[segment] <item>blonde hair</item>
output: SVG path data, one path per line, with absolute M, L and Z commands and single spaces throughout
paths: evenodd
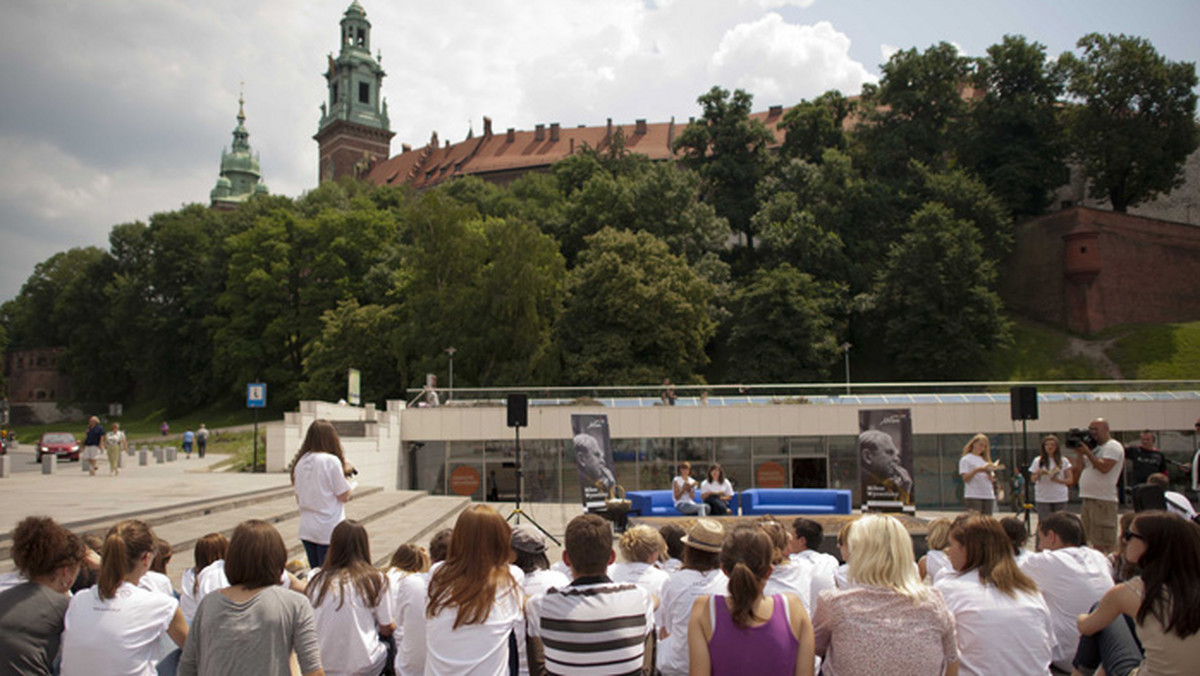
M 989 463 L 993 463 L 990 451 L 990 441 L 986 434 L 979 433 L 972 437 L 964 447 L 961 455 L 965 456 L 971 453 L 971 450 L 976 441 L 982 440 L 984 443 L 984 450 L 981 456 Z
M 926 540 L 929 550 L 944 550 L 949 544 L 950 534 L 952 523 L 949 519 L 943 518 L 938 518 L 929 523 Z
M 845 539 L 849 555 L 849 577 L 851 581 L 864 585 L 889 589 L 907 597 L 915 602 L 926 598 L 929 588 L 918 578 L 911 538 L 904 526 L 894 517 L 883 515 L 868 515 L 854 522 Z
M 631 562 L 650 563 L 655 556 L 660 554 L 666 550 L 666 545 L 660 533 L 649 525 L 638 525 L 628 529 L 620 538 L 619 546 L 622 556 L 625 560 Z

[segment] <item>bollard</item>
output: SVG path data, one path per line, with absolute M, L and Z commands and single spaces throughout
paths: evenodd
M 167 456 L 166 458 L 168 462 L 172 462 L 176 461 L 177 457 L 178 450 L 174 447 L 167 447 L 166 452 Z
M 0 478 L 5 478 L 11 475 L 11 460 L 8 455 L 0 456 Z
M 149 454 L 147 448 L 141 447 L 138 451 L 139 462 L 138 460 L 139 466 L 148 466 L 148 458 Z
M 165 449 L 159 445 L 154 448 L 155 464 L 164 464 L 166 456 Z
M 42 475 L 51 475 L 55 473 L 57 465 L 57 455 L 46 455 L 42 457 Z

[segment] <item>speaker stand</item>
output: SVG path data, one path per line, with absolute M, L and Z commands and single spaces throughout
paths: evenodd
M 516 446 L 516 462 L 517 488 L 515 507 L 505 521 L 515 521 L 515 525 L 520 525 L 522 516 L 548 538 L 558 546 L 562 546 L 560 542 L 544 528 L 529 514 L 523 511 L 521 506 L 524 489 L 524 481 L 522 457 L 523 453 L 519 439 L 519 426 L 514 426 L 514 431 Z

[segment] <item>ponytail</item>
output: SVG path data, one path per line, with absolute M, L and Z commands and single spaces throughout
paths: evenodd
M 746 629 L 755 620 L 754 607 L 761 595 L 763 586 L 770 572 L 775 550 L 769 536 L 760 529 L 752 526 L 743 526 L 737 528 L 725 538 L 720 555 L 721 568 L 729 578 L 728 585 L 730 611 L 732 619 L 736 626 Z
M 139 559 L 147 552 L 154 552 L 156 548 L 156 538 L 148 526 L 140 520 L 126 520 L 114 525 L 108 532 L 101 551 L 101 565 L 98 577 L 99 592 L 101 600 L 113 598 L 127 575 L 134 570 Z

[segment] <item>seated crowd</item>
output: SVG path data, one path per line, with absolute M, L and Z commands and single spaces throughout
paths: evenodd
M 171 549 L 140 520 L 114 524 L 102 541 L 87 543 L 47 517 L 26 517 L 13 532 L 12 555 L 19 571 L 0 577 L 0 674 L 135 675 L 438 674 L 664 674 L 1050 674 L 1052 669 L 1081 674 L 1160 676 L 1193 673 L 1200 662 L 1200 526 L 1168 512 L 1142 512 L 1122 522 L 1122 548 L 1112 559 L 1086 546 L 1078 516 L 1055 511 L 1038 524 L 1036 552 L 1026 550 L 1024 525 L 973 513 L 930 525 L 930 551 L 917 562 L 911 537 L 899 519 L 871 514 L 847 523 L 838 537 L 844 563 L 818 550 L 824 535 L 820 523 L 800 516 L 787 526 L 769 517 L 727 529 L 718 521 L 698 517 L 687 528 L 634 526 L 614 546 L 611 525 L 596 514 L 579 515 L 567 525 L 562 563 L 551 566 L 541 534 L 511 526 L 488 505 L 473 505 L 460 513 L 454 528 L 435 533 L 428 548 L 400 545 L 384 571 L 373 567 L 367 531 L 355 521 L 342 521 L 333 531 L 326 560 L 302 579 L 289 572 L 288 550 L 278 531 L 264 520 L 243 521 L 228 539 L 213 533 L 195 543 L 195 567 L 185 572 L 178 596 L 165 575 Z

